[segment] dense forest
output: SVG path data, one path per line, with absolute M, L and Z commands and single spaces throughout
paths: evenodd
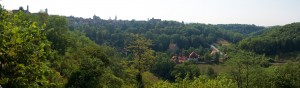
M 8 11 L 0 7 L 0 87 L 7 88 L 39 87 L 70 88 L 177 88 L 240 88 L 247 87 L 295 88 L 300 87 L 300 54 L 299 41 L 300 23 L 294 23 L 283 26 L 265 27 L 243 24 L 220 24 L 216 25 L 210 24 L 192 23 L 188 23 L 173 21 L 167 21 L 153 18 L 146 21 L 126 20 L 104 20 L 97 16 L 90 18 L 67 17 L 56 15 L 50 15 L 44 12 L 36 13 L 26 13 L 21 10 L 15 13 Z M 178 61 L 179 56 L 189 58 L 183 62 Z M 280 63 L 275 59 L 283 59 Z M 213 49 L 216 47 L 221 50 Z M 218 53 L 211 53 L 214 51 Z
M 299 47 L 300 41 L 300 35 L 299 37 L 300 31 L 300 23 L 294 23 L 283 26 L 277 27 L 272 27 L 268 28 L 266 32 L 260 35 L 252 37 L 250 37 L 240 42 L 239 45 L 240 48 L 258 53 L 262 54 L 271 55 L 281 54 L 298 51 L 300 50 L 300 45 Z
M 263 30 L 265 27 L 253 25 L 241 24 L 219 24 L 215 26 L 228 30 L 229 30 L 240 33 L 244 35 L 251 35 L 251 34 L 263 31 Z
M 128 35 L 132 33 L 142 35 L 149 39 L 153 41 L 153 45 L 150 47 L 156 51 L 165 51 L 169 48 L 169 44 L 176 44 L 180 50 L 181 49 L 197 48 L 201 47 L 205 48 L 209 48 L 208 44 L 211 44 L 215 42 L 219 39 L 224 39 L 235 43 L 243 39 L 245 36 L 238 32 L 234 32 L 231 30 L 227 30 L 221 27 L 218 27 L 214 25 L 193 23 L 189 24 L 184 24 L 183 22 L 169 21 L 164 21 L 157 19 L 152 18 L 147 21 L 140 21 L 130 20 L 132 21 L 124 20 L 104 20 L 97 16 L 94 16 L 93 19 L 87 19 L 72 17 L 68 17 L 68 19 L 70 30 L 77 31 L 85 33 L 85 35 L 98 44 L 111 45 L 117 47 L 122 48 L 126 46 L 126 41 L 128 41 Z M 243 28 L 244 26 L 248 27 L 248 25 L 238 25 Z M 249 34 L 252 32 L 243 32 Z

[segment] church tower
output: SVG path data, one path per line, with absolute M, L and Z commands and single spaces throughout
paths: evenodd
M 27 4 L 27 9 L 26 9 L 29 13 L 29 6 Z
M 48 9 L 46 7 L 45 12 L 46 13 L 48 14 Z

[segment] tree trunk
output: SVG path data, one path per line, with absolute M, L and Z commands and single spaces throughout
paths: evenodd
M 138 80 L 137 87 L 140 88 L 144 88 L 144 85 L 142 80 L 142 76 L 140 72 L 139 72 L 137 76 L 137 82 Z

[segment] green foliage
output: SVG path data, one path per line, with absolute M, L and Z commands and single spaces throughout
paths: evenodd
M 238 45 L 239 48 L 246 50 L 255 52 L 259 54 L 273 55 L 278 54 L 293 52 L 298 51 L 300 50 L 300 45 L 299 47 L 300 41 L 300 35 L 299 37 L 300 29 L 300 23 L 294 23 L 279 27 L 272 27 L 266 30 L 269 30 L 261 35 L 248 38 L 245 39 L 241 41 Z
M 120 58 L 122 59 L 116 59 L 116 61 L 111 61 L 116 63 L 111 63 L 115 65 L 111 66 L 111 68 L 113 72 L 115 75 L 116 76 L 122 79 L 124 83 L 123 82 L 122 88 L 127 88 L 136 87 L 137 82 L 136 75 L 137 73 L 138 75 L 138 70 L 134 68 L 135 67 L 130 64 L 132 64 L 131 61 L 124 60 L 124 58 Z
M 8 13 L 3 9 L 1 12 L 1 17 L 3 17 L 0 22 L 0 31 L 1 35 L 0 40 L 0 53 L 1 73 L 0 84 L 4 87 L 50 87 L 61 86 L 62 84 L 60 83 L 61 77 L 58 72 L 49 67 L 49 63 L 50 57 L 53 53 L 50 47 L 50 42 L 46 38 L 46 32 L 42 29 L 45 27 L 39 27 L 36 22 L 30 22 L 27 17 L 27 15 L 20 12 L 16 14 L 12 14 Z
M 144 72 L 150 70 L 151 66 L 153 65 L 155 60 L 154 51 L 148 47 L 153 43 L 151 41 L 142 36 L 135 34 L 133 34 L 131 35 L 133 39 L 130 43 L 127 48 L 129 51 L 133 53 L 133 58 L 135 67 L 140 71 L 138 72 Z
M 273 80 L 275 85 L 277 86 L 275 87 L 282 88 L 295 88 L 300 87 L 300 63 L 288 63 L 284 65 L 283 66 L 277 67 L 276 66 L 274 74 L 273 76 L 274 80 Z
M 188 78 L 193 79 L 194 77 L 198 77 L 200 74 L 200 70 L 197 66 L 197 65 L 186 62 L 187 63 L 177 64 L 174 68 L 174 69 L 171 73 L 172 76 L 174 77 L 178 77 L 183 78 L 187 75 L 189 74 Z
M 295 23 L 280 27 L 274 27 L 267 30 L 261 35 L 251 37 L 244 40 L 239 43 L 236 49 L 234 45 L 224 48 L 223 52 L 227 54 L 225 64 L 226 68 L 225 73 L 217 73 L 210 67 L 203 69 L 203 75 L 201 75 L 199 67 L 195 64 L 189 63 L 176 64 L 169 59 L 171 54 L 187 54 L 192 51 L 199 53 L 206 59 L 218 60 L 219 54 L 211 56 L 208 52 L 210 52 L 208 44 L 214 43 L 220 39 L 224 39 L 234 43 L 254 33 L 259 34 L 262 28 L 252 25 L 227 25 L 183 24 L 178 22 L 170 21 L 151 20 L 147 21 L 121 21 L 103 20 L 98 17 L 91 19 L 85 19 L 79 18 L 50 15 L 41 13 L 37 14 L 26 14 L 21 11 L 17 13 L 11 13 L 0 7 L 0 83 L 1 87 L 10 88 L 36 87 L 57 88 L 65 87 L 78 88 L 86 87 L 91 88 L 130 88 L 134 87 L 175 88 L 221 88 L 254 87 L 289 88 L 296 88 L 300 87 L 300 69 L 299 59 L 300 55 L 296 52 L 299 50 L 299 23 Z M 263 55 L 259 55 L 249 51 L 270 55 L 279 55 L 274 57 L 280 58 L 280 53 L 295 52 L 295 61 L 281 65 L 270 66 L 268 59 Z M 176 44 L 175 49 L 168 49 L 170 44 Z M 241 48 L 248 51 L 238 50 Z M 163 52 L 153 52 L 158 50 Z M 153 74 L 149 72 L 150 68 Z M 169 53 L 165 52 L 169 50 Z
M 173 72 L 174 67 L 176 64 L 175 62 L 170 60 L 169 58 L 163 57 L 160 58 L 158 57 L 159 58 L 155 63 L 152 68 L 151 71 L 152 72 L 156 75 L 164 79 L 173 80 L 174 80 L 174 78 L 171 74 L 172 70 Z
M 210 79 L 209 77 L 203 76 L 196 77 L 192 80 L 188 79 L 190 78 L 181 79 L 183 80 L 178 80 L 174 83 L 170 83 L 166 81 L 161 81 L 153 85 L 152 88 L 237 88 L 237 85 L 236 87 L 234 81 L 230 79 L 226 76 L 225 75 L 221 75 L 219 76 L 215 79 Z
M 233 31 L 238 32 L 245 35 L 250 35 L 250 34 L 258 32 L 263 31 L 264 27 L 258 26 L 251 24 L 253 25 L 241 24 L 217 24 L 219 25 L 215 25 L 217 26 L 224 29 Z
M 277 65 L 271 66 L 268 62 L 269 58 L 264 57 L 266 56 L 256 54 L 252 52 L 245 51 L 232 48 L 228 48 L 229 56 L 228 54 L 229 58 L 225 63 L 227 69 L 227 73 L 236 83 L 239 87 L 259 87 L 266 88 L 264 87 L 279 88 L 290 88 L 299 87 L 298 80 L 299 82 L 299 75 L 295 74 L 299 74 L 299 70 L 297 66 L 299 66 L 299 62 L 290 63 L 286 63 L 283 65 Z
M 104 46 L 100 46 L 96 44 L 84 36 L 76 34 L 70 34 L 72 35 L 68 35 L 70 39 L 67 40 L 71 40 L 71 44 L 69 44 L 65 53 L 66 54 L 62 56 L 61 62 L 58 62 L 58 68 L 64 76 L 68 78 L 68 83 L 67 81 L 66 87 L 112 87 L 117 88 L 123 86 L 124 81 L 119 77 L 124 77 L 116 74 L 121 74 L 119 73 L 114 73 L 113 71 L 113 67 L 115 67 L 111 65 L 116 64 L 110 60 L 115 57 L 113 57 L 115 51 L 113 51 L 110 47 Z M 124 71 L 123 75 L 126 75 Z
M 155 76 L 151 73 L 149 72 L 146 72 L 142 73 L 143 78 L 142 76 L 142 78 L 143 84 L 145 88 L 149 88 L 154 84 L 159 81 L 161 80 L 157 79 L 159 78 Z
M 122 83 L 123 85 L 123 80 L 122 80 L 119 78 L 114 76 L 111 72 L 106 72 L 109 71 L 108 68 L 105 67 L 102 61 L 99 61 L 100 58 L 96 58 L 92 59 L 92 58 L 90 59 L 86 59 L 82 62 L 80 70 L 73 72 L 67 84 L 66 83 L 66 87 L 80 88 L 85 87 L 94 88 L 103 87 L 107 87 L 112 88 L 110 87 L 116 88 L 121 87 Z M 106 57 L 102 57 L 102 59 L 104 58 Z M 112 84 L 114 85 L 111 85 Z
M 51 47 L 53 48 L 51 49 L 54 49 L 58 51 L 58 53 L 64 55 L 64 52 L 66 52 L 67 48 L 70 47 L 71 43 L 70 38 L 71 37 L 69 31 L 67 27 L 68 25 L 67 26 L 67 21 L 65 17 L 57 16 L 53 15 L 55 16 L 51 16 L 47 17 L 46 29 L 48 30 L 47 37 L 48 40 L 52 42 L 54 42 Z M 40 19 L 42 19 L 41 17 Z
M 99 44 L 103 44 L 116 47 L 118 48 L 122 48 L 126 47 L 127 42 L 131 40 L 129 35 L 132 33 L 136 34 L 143 35 L 148 39 L 152 40 L 153 44 L 151 48 L 156 51 L 168 51 L 170 43 L 178 45 L 178 49 L 184 49 L 182 50 L 188 49 L 191 47 L 196 48 L 200 47 L 207 48 L 211 48 L 207 44 L 213 43 L 220 39 L 224 39 L 233 42 L 237 42 L 244 38 L 242 34 L 228 30 L 220 28 L 216 25 L 204 24 L 182 24 L 181 22 L 169 21 L 158 21 L 154 20 L 144 21 L 137 21 L 131 20 L 133 21 L 121 20 L 115 21 L 99 19 L 96 15 L 93 19 L 87 19 L 72 17 L 68 17 L 69 22 L 71 30 L 77 30 L 86 34 L 87 37 Z
M 213 78 L 217 75 L 213 68 L 211 67 L 206 67 L 204 71 L 204 75 L 208 76 L 209 77 Z
M 0 50 L 1 75 L 0 80 L 0 85 L 4 87 L 63 87 L 63 85 L 67 83 L 66 87 L 74 87 L 90 85 L 92 87 L 122 87 L 124 81 L 119 77 L 126 78 L 122 76 L 117 77 L 110 66 L 113 64 L 110 60 L 114 55 L 113 51 L 110 47 L 98 45 L 80 33 L 72 32 L 68 30 L 66 18 L 61 16 L 50 16 L 41 14 L 37 15 L 33 14 L 24 14 L 21 12 L 13 14 L 1 9 L 1 14 L 0 31 L 1 35 L 0 40 L 1 45 Z M 129 73 L 125 76 L 131 75 Z M 133 72 L 132 70 L 127 72 Z
M 264 88 L 268 87 L 275 88 L 298 88 L 299 86 L 299 63 L 287 63 L 281 66 L 271 66 L 267 68 L 256 68 L 248 71 L 249 75 L 250 74 L 248 78 L 248 87 L 260 87 Z M 243 79 L 243 83 L 246 83 L 246 79 Z M 245 85 L 242 86 L 245 87 Z
M 131 34 L 133 40 L 131 40 L 131 41 L 127 48 L 129 51 L 133 53 L 132 55 L 134 64 L 133 65 L 138 71 L 138 75 L 137 73 L 136 77 L 138 84 L 136 85 L 140 88 L 142 88 L 144 87 L 142 77 L 142 73 L 147 71 L 150 70 L 151 66 L 153 65 L 155 60 L 154 51 L 148 47 L 152 44 L 152 42 L 144 37 L 137 34 Z
M 249 87 L 254 85 L 250 85 L 251 79 L 250 77 L 254 77 L 256 74 L 251 73 L 254 72 L 255 72 L 256 69 L 258 69 L 269 66 L 269 65 L 267 62 L 268 59 L 266 57 L 257 55 L 255 53 L 243 51 L 242 50 L 238 50 L 236 51 L 228 54 L 231 56 L 227 62 L 226 60 L 226 64 L 228 71 L 228 72 L 231 76 L 236 82 L 239 88 L 240 87 Z

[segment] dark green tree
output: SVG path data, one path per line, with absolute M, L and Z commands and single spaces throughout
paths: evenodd
M 155 63 L 151 69 L 151 73 L 152 72 L 156 75 L 164 79 L 167 79 L 173 81 L 171 80 L 175 80 L 175 79 L 171 74 L 172 70 L 173 72 L 174 66 L 177 64 L 173 61 L 169 59 L 171 58 L 167 58 L 168 56 L 169 55 L 163 56 L 159 54 L 157 54 L 157 57 L 158 59 Z M 161 56 L 158 56 L 159 55 Z

